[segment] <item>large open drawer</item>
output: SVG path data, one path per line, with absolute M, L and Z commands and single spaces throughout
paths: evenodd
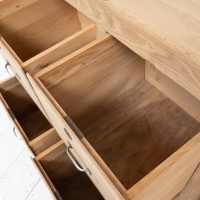
M 0 83 L 0 102 L 4 107 L 13 123 L 13 131 L 15 135 L 21 139 L 23 139 L 32 151 L 36 155 L 40 153 L 54 144 L 61 139 L 59 136 L 37 106 L 26 92 L 19 82 L 15 78 L 12 78 Z
M 33 73 L 43 68 L 69 54 L 92 41 L 96 38 L 96 25 L 63 0 L 43 0 L 41 1 L 37 0 L 31 1 L 19 0 L 12 2 L 8 0 L 4 0 L 0 2 L 0 35 L 1 33 L 0 42 L 0 52 L 1 54 L 7 62 L 5 68 L 10 74 L 17 77 L 20 82 L 42 111 L 42 108 L 27 79 L 23 71 Z
M 67 148 L 65 144 L 61 141 L 60 141 L 54 145 L 34 158 L 35 164 L 46 183 L 51 193 L 56 199 L 61 200 L 77 200 L 81 199 L 86 200 L 103 200 L 103 198 L 99 192 L 90 180 L 85 173 L 82 173 L 77 170 L 72 163 L 67 154 Z M 75 157 L 75 152 L 72 150 L 68 150 L 71 156 Z
M 87 18 L 66 2 L 62 0 L 45 0 L 41 1 L 37 0 L 31 1 L 23 1 L 19 0 L 12 2 L 5 0 L 0 3 L 0 8 L 1 14 L 0 19 L 0 23 L 1 45 L 8 49 L 13 56 L 26 71 L 33 71 L 43 67 L 57 60 L 90 42 L 96 38 L 95 24 Z M 3 10 L 6 6 L 7 10 Z M 5 58 L 10 62 L 9 58 Z
M 110 199 L 104 193 L 107 188 L 107 192 L 114 188 L 109 181 L 110 188 L 102 185 L 107 181 L 105 173 L 122 195 L 127 199 L 132 199 L 136 200 L 143 199 L 153 200 L 158 199 L 167 200 L 173 198 L 185 185 L 200 161 L 200 155 L 196 152 L 200 151 L 200 102 L 171 80 L 158 71 L 155 67 L 145 61 L 129 49 L 112 37 L 106 35 L 67 57 L 58 64 L 51 65 L 47 69 L 35 74 L 35 81 L 29 74 L 28 76 L 50 119 L 62 138 L 66 143 L 70 142 L 80 156 L 83 162 L 97 179 L 93 180 L 106 199 Z M 95 168 L 93 158 L 105 172 L 104 177 L 99 180 L 99 169 Z M 88 155 L 85 149 L 90 153 Z M 116 199 L 121 197 L 117 195 Z

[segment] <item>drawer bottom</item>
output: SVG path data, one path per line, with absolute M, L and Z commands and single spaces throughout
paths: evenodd
M 51 190 L 57 198 L 65 200 L 75 200 L 79 199 L 88 200 L 102 200 L 104 199 L 85 173 L 78 172 L 74 166 L 69 159 L 66 152 L 66 145 L 61 141 L 60 141 L 42 153 L 35 157 L 34 161 L 35 161 L 38 167 L 40 172 Z

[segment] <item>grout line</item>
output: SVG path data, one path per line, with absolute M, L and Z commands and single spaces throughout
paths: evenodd
M 10 168 L 17 160 L 22 154 L 26 149 L 26 147 L 24 147 L 24 148 L 19 154 L 11 163 L 6 169 L 7 170 L 3 170 L 5 171 L 0 175 L 0 178 L 3 177 L 8 170 L 9 168 L 10 170 Z
M 29 199 L 28 198 L 34 190 L 41 180 L 41 178 L 39 178 L 39 179 L 35 185 L 25 199 L 25 200 Z

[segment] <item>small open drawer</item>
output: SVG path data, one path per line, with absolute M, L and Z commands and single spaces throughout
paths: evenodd
M 0 24 L 1 44 L 2 51 L 6 49 L 9 50 L 12 55 L 25 71 L 33 72 L 49 64 L 58 60 L 90 42 L 96 38 L 96 29 L 94 23 L 87 18 L 66 2 L 63 0 L 46 0 L 38 1 L 40 0 L 27 1 L 18 0 L 14 2 L 6 0 L 0 2 Z M 2 52 L 3 56 L 5 53 L 6 60 L 12 65 L 12 62 L 6 52 Z M 15 70 L 15 66 L 11 67 Z
M 86 174 L 81 172 L 76 169 L 72 162 L 67 154 L 67 150 L 71 157 L 72 156 L 75 157 L 75 152 L 71 149 L 67 149 L 66 145 L 61 141 L 60 141 L 45 151 L 34 158 L 34 161 L 40 173 L 43 177 L 49 188 L 51 192 L 56 199 L 61 200 L 77 200 L 81 199 L 86 200 L 103 200 L 103 198 Z
M 147 63 L 141 58 L 129 49 L 113 38 L 107 35 L 93 42 L 93 45 L 89 45 L 75 53 L 70 57 L 66 57 L 65 61 L 56 66 L 51 66 L 47 69 L 35 75 L 35 81 L 29 76 L 31 82 L 55 127 L 61 120 L 60 127 L 65 123 L 64 127 L 71 133 L 72 141 L 76 139 L 72 133 L 83 133 L 78 135 L 81 141 L 90 153 L 125 198 L 134 200 L 145 199 L 151 200 L 160 199 L 164 200 L 173 198 L 185 185 L 200 161 L 200 138 L 200 104 L 197 100 L 175 83 L 163 75 L 153 66 Z M 69 117 L 73 120 L 77 127 L 72 126 Z M 64 131 L 58 128 L 60 135 L 64 136 Z M 56 114 L 53 105 L 58 111 L 61 117 Z M 69 130 L 71 125 L 73 131 Z
M 13 131 L 16 136 L 20 139 L 24 139 L 26 143 L 30 148 L 34 154 L 38 155 L 37 154 L 43 151 L 47 148 L 51 146 L 61 139 L 59 136 L 40 110 L 26 92 L 21 85 L 14 77 L 5 81 L 0 84 L 0 101 L 5 108 L 10 118 L 14 124 Z

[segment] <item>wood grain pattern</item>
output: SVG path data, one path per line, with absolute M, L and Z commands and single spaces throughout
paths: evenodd
M 29 6 L 39 0 L 25 0 L 27 1 L 21 0 L 11 0 L 13 1 L 7 0 L 1 0 L 0 3 L 0 19 L 1 19 L 16 12 L 17 11 L 19 11 L 25 7 Z
M 29 72 L 33 74 L 34 73 L 51 64 L 57 61 L 73 52 L 96 39 L 96 29 L 95 25 L 90 25 L 85 28 L 72 35 L 73 36 L 68 37 L 62 41 L 51 47 L 39 54 L 38 54 L 30 59 L 23 63 L 22 62 L 22 66 L 25 72 Z
M 176 195 L 185 185 L 189 179 L 199 160 L 199 155 L 194 155 L 200 147 L 198 146 L 200 126 L 199 122 L 194 119 L 145 80 L 144 61 L 122 44 L 118 43 L 108 50 L 98 54 L 91 52 L 89 60 L 87 60 L 88 50 L 81 52 L 79 58 L 74 53 L 73 57 L 64 62 L 57 63 L 49 68 L 38 74 L 38 81 L 48 92 L 48 96 L 59 104 L 62 110 L 72 118 L 77 124 L 91 145 L 99 154 L 121 182 L 127 190 L 124 195 L 127 199 L 169 199 Z M 51 110 L 48 114 L 53 116 L 53 109 L 47 103 L 44 95 L 40 95 L 44 104 Z M 187 162 L 187 166 L 175 175 L 175 169 L 179 168 Z M 149 192 L 158 184 L 160 192 Z M 166 86 L 165 82 L 161 82 L 162 90 L 166 91 Z M 188 92 L 182 93 L 193 100 Z M 38 86 L 34 82 L 34 87 L 38 91 Z M 170 179 L 165 178 L 170 175 L 174 177 Z M 194 156 L 191 163 L 187 161 Z M 63 101 L 63 93 L 67 100 Z M 174 91 L 170 96 L 176 95 Z M 52 80 L 56 76 L 56 82 Z M 193 150 L 192 145 L 196 145 Z
M 31 140 L 35 138 L 51 128 L 51 125 L 33 101 L 28 94 L 23 88 L 20 83 L 17 82 L 17 79 L 16 82 L 9 90 L 6 88 L 1 88 L 1 93 L 4 99 L 7 103 L 12 111 L 18 122 L 29 140 Z
M 200 144 L 199 146 L 200 138 L 200 134 L 197 134 L 194 138 L 187 143 L 173 155 L 167 159 L 164 163 L 160 165 L 153 171 L 149 174 L 136 185 L 134 186 L 126 193 L 125 198 L 132 200 L 143 200 L 148 199 L 152 200 L 157 199 L 161 199 L 166 200 L 171 199 L 184 188 L 188 181 L 191 177 L 197 166 L 198 166 L 200 157 L 198 153 L 200 149 Z
M 199 190 L 200 186 L 200 167 L 199 165 L 191 177 L 186 186 L 173 200 L 199 200 L 200 198 L 200 194 Z
M 21 67 L 20 63 L 18 61 L 12 54 L 7 47 L 7 43 L 1 38 L 0 39 L 0 52 L 5 60 L 7 60 L 10 65 L 11 68 L 14 73 L 16 73 L 18 80 L 19 81 L 30 96 L 37 105 L 39 108 L 47 118 L 49 118 L 48 117 L 39 100 L 32 87 L 23 70 Z
M 48 112 L 48 116 L 49 116 L 53 124 L 53 125 L 66 145 L 68 145 L 69 141 L 75 150 L 76 148 L 77 156 L 79 156 L 79 163 L 80 161 L 82 167 L 86 167 L 91 171 L 92 175 L 87 171 L 88 176 L 101 193 L 104 198 L 107 199 L 111 199 L 122 200 L 124 199 L 116 187 L 112 182 L 106 175 L 104 171 L 102 169 L 97 163 L 94 159 L 89 153 L 85 147 L 78 138 L 73 131 L 66 122 L 63 117 L 57 110 L 52 103 L 48 98 L 48 94 L 45 94 L 30 75 L 28 73 L 27 75 L 34 89 L 37 93 L 42 103 L 42 104 Z M 65 129 L 68 132 L 72 139 L 71 141 L 67 135 Z
M 116 97 L 101 104 L 94 110 L 87 113 L 87 116 L 83 117 L 78 124 L 79 127 L 83 132 L 86 138 L 104 161 L 127 189 L 131 188 L 135 184 L 161 163 L 196 134 L 200 131 L 200 124 L 194 120 L 168 99 L 166 98 L 158 91 L 145 81 L 144 81 L 132 89 L 130 89 L 122 93 L 120 92 Z
M 37 106 L 26 92 L 19 82 L 15 78 L 11 78 L 0 85 L 0 97 L 3 104 L 6 110 L 11 110 L 8 113 L 15 126 L 18 130 L 21 136 L 21 138 L 25 140 L 25 142 L 32 151 L 36 155 L 50 146 L 56 143 L 60 138 L 51 125 L 42 113 Z
M 181 87 L 171 80 L 166 76 L 158 70 L 157 71 L 156 67 L 151 64 L 147 62 L 146 61 L 145 74 L 145 78 L 153 85 L 168 97 L 189 114 L 198 121 L 200 122 L 200 114 L 199 116 L 200 110 L 200 101 L 191 95 Z
M 35 155 L 38 155 L 39 154 L 48 148 L 56 143 L 61 140 L 58 134 L 55 130 L 56 129 L 52 128 L 47 131 L 43 133 L 31 141 L 29 143 L 30 148 L 31 148 Z
M 73 34 L 81 29 L 76 9 L 75 9 L 68 4 L 61 0 L 44 0 L 42 1 L 37 1 L 29 6 L 23 8 L 9 16 L 5 17 L 0 20 L 0 28 L 1 34 L 5 39 L 20 58 L 23 61 L 25 61 L 59 42 L 65 38 Z M 45 23 L 45 28 L 43 27 Z
M 65 0 L 69 3 L 85 14 L 96 23 L 101 25 L 103 28 L 146 60 L 147 60 L 156 66 L 155 67 L 174 81 L 180 86 L 187 90 L 191 94 L 200 100 L 200 74 L 199 43 L 197 42 L 199 37 L 199 26 L 200 16 L 198 11 L 200 6 L 197 0 L 190 1 L 184 0 L 182 1 L 178 0 L 163 2 L 162 0 L 144 1 L 129 0 L 123 1 L 117 0 L 110 0 L 106 1 L 98 0 L 93 1 L 87 0 L 80 1 L 76 0 Z
M 32 158 L 34 159 L 31 158 L 32 162 L 38 172 L 43 180 L 49 191 L 51 195 L 53 200 L 62 200 L 61 198 L 59 199 L 56 194 L 58 194 L 56 189 L 55 187 L 42 167 L 41 165 L 36 158 Z
M 64 143 L 60 142 L 48 149 L 41 155 L 38 155 L 35 159 L 41 164 L 44 170 L 54 184 L 61 197 L 63 200 L 67 199 L 74 200 L 82 199 L 95 200 L 102 200 L 103 198 L 101 195 L 89 179 L 85 173 L 78 172 L 73 165 L 67 156 L 66 151 L 66 147 Z

